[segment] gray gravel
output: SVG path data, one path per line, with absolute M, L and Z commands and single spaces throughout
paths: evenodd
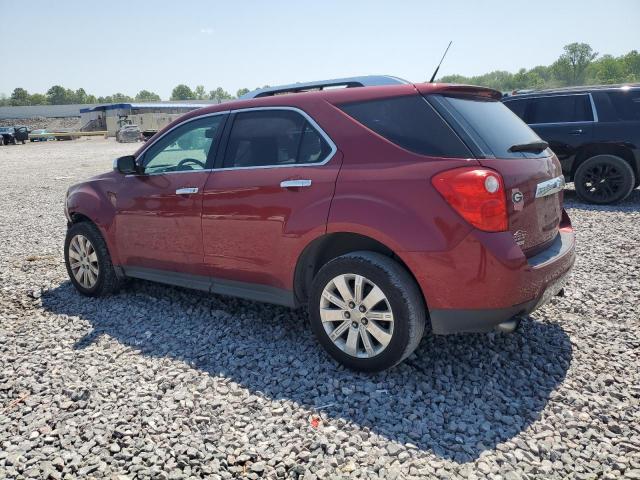
M 568 210 L 578 231 L 579 258 L 566 298 L 557 298 L 526 321 L 518 333 L 425 338 L 418 350 L 401 367 L 376 375 L 353 374 L 330 361 L 315 342 L 301 312 L 142 282 L 132 282 L 128 289 L 107 299 L 87 299 L 77 295 L 67 280 L 61 248 L 65 231 L 63 203 L 66 186 L 109 168 L 113 157 L 132 152 L 138 146 L 100 139 L 0 147 L 0 424 L 0 478 L 302 478 L 501 478 L 507 480 L 534 478 L 640 478 L 640 290 L 640 190 L 619 207 L 595 207 L 578 204 L 572 191 L 566 193 Z

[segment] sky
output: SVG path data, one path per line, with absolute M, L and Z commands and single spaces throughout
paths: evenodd
M 474 75 L 496 70 L 514 71 L 552 63 L 562 52 L 563 45 L 573 42 L 587 42 L 598 52 L 619 55 L 640 47 L 640 0 L 456 0 L 442 1 L 384 0 L 324 0 L 313 2 L 282 0 L 205 1 L 191 0 L 152 1 L 114 0 L 99 2 L 70 0 L 62 2 L 1 0 L 0 43 L 11 52 L 0 61 L 0 92 L 9 95 L 15 87 L 25 88 L 31 93 L 43 93 L 55 84 L 100 96 L 119 92 L 134 96 L 141 88 L 154 91 L 167 100 L 176 84 L 204 85 L 207 91 L 220 86 L 234 94 L 238 89 L 368 74 L 390 74 L 415 82 L 428 80 L 450 39 L 454 42 L 438 74 Z M 19 7 L 21 13 L 4 16 Z

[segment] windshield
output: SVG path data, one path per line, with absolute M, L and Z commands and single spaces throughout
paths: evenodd
M 12 133 L 14 129 L 11 127 L 0 127 L 0 132 L 7 133 Z
M 545 150 L 524 151 L 523 146 L 531 144 L 538 144 L 542 141 L 538 135 L 515 114 L 501 102 L 496 100 L 478 97 L 464 97 L 442 96 L 445 103 L 454 110 L 463 121 L 465 127 L 472 130 L 471 135 L 485 144 L 496 158 L 526 158 L 549 156 Z

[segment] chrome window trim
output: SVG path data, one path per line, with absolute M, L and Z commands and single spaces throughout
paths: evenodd
M 220 115 L 229 114 L 232 110 L 226 110 L 224 111 L 216 112 L 195 116 L 189 119 L 174 126 L 165 132 L 160 136 L 154 140 L 151 144 L 145 146 L 138 156 L 136 156 L 136 160 L 137 159 L 143 156 L 147 151 L 150 148 L 167 135 L 176 129 L 191 122 L 205 118 Z M 169 173 L 183 173 L 181 172 L 161 172 L 162 174 Z M 153 173 L 146 175 L 154 175 Z M 198 171 L 204 171 L 203 169 Z
M 303 116 L 330 146 L 331 150 L 324 159 L 318 162 L 302 164 L 271 165 L 238 167 L 229 167 L 213 168 L 214 172 L 221 171 L 260 169 L 286 168 L 297 167 L 308 167 L 321 166 L 327 164 L 334 156 L 337 151 L 337 147 L 333 141 L 328 135 L 317 123 L 314 119 L 303 110 L 297 107 L 285 106 L 274 106 L 272 107 L 250 107 L 231 110 L 231 113 L 240 113 L 250 111 L 273 110 L 280 110 L 293 111 Z
M 283 110 L 294 111 L 303 116 L 328 144 L 332 150 L 328 154 L 322 161 L 318 162 L 303 164 L 271 165 L 261 166 L 231 167 L 216 168 L 196 170 L 186 170 L 182 171 L 133 174 L 126 175 L 126 177 L 141 176 L 167 175 L 172 174 L 239 170 L 302 167 L 306 167 L 321 166 L 327 164 L 333 157 L 337 151 L 337 146 L 329 136 L 318 124 L 312 117 L 303 110 L 297 107 L 285 106 L 272 106 L 267 107 L 249 107 L 206 114 L 193 117 L 184 122 L 181 122 L 165 132 L 142 150 L 136 159 L 143 157 L 147 150 L 175 129 L 193 121 L 212 116 L 252 111 L 269 110 Z M 116 164 L 114 159 L 114 168 Z
M 590 93 L 588 94 L 590 99 L 593 115 L 593 122 L 596 123 L 599 121 L 598 118 L 597 110 L 595 104 L 592 94 L 593 93 Z
M 530 123 L 527 125 L 534 126 L 539 126 L 558 125 L 564 125 L 581 124 L 585 124 L 596 123 L 592 120 L 590 121 L 585 121 L 563 122 L 559 122 L 537 123 Z

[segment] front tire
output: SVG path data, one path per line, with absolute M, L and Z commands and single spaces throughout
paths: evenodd
M 84 295 L 94 297 L 107 295 L 117 290 L 120 284 L 114 268 L 105 242 L 98 228 L 90 222 L 80 222 L 73 225 L 68 229 L 64 245 L 65 263 L 70 280 L 78 291 Z
M 624 200 L 632 191 L 636 181 L 634 172 L 631 166 L 623 158 L 613 155 L 604 154 L 592 157 L 583 162 L 577 169 L 574 178 L 575 189 L 579 198 L 586 202 L 596 204 L 610 204 Z
M 390 258 L 375 252 L 362 251 L 347 254 L 332 260 L 320 269 L 313 281 L 309 302 L 309 309 L 311 326 L 318 341 L 335 360 L 349 368 L 362 371 L 381 371 L 400 363 L 416 349 L 424 333 L 426 318 L 426 308 L 419 288 L 409 273 L 400 265 Z

